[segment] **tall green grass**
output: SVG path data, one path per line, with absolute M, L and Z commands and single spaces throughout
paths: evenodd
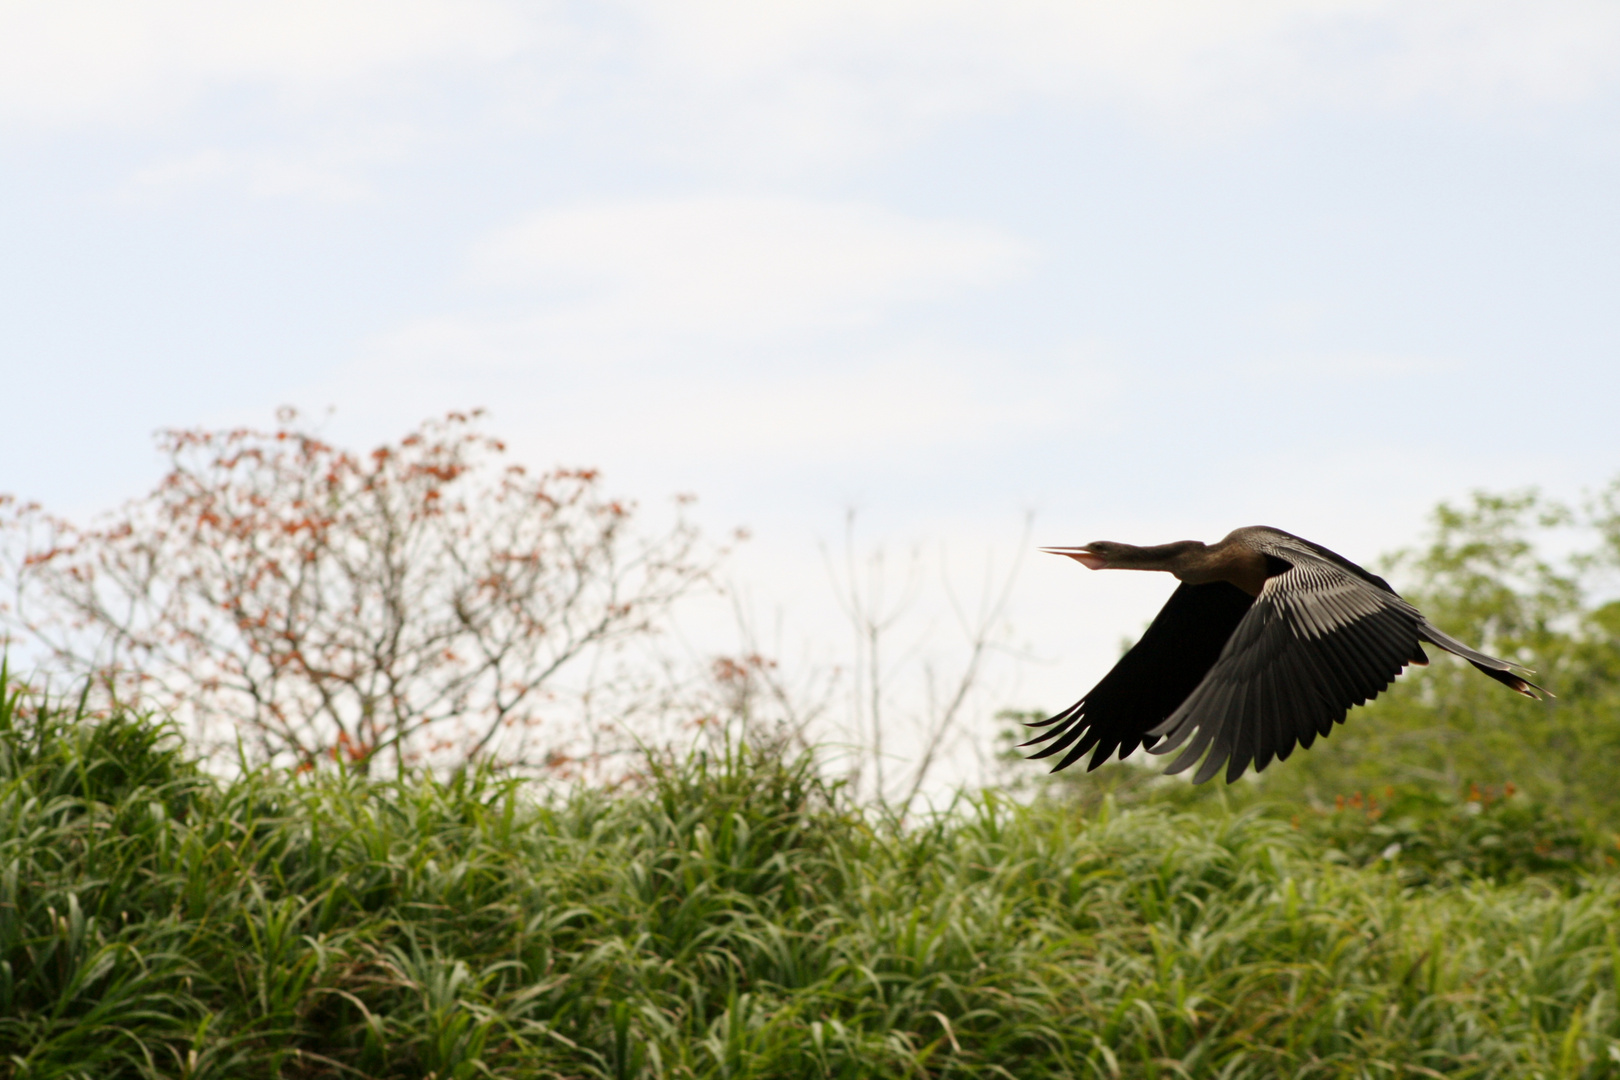
M 223 783 L 188 764 L 171 729 L 135 717 L 93 720 L 6 693 L 0 713 L 0 1074 L 10 1077 L 1393 1077 L 1596 1077 L 1620 1075 L 1620 892 L 1608 878 L 1409 888 L 1395 872 L 1337 865 L 1308 833 L 1261 814 L 1019 805 L 987 793 L 907 827 L 846 805 L 806 761 L 780 762 L 743 750 L 651 764 L 640 786 L 541 799 L 521 783 L 478 773 L 385 784 L 337 774 L 252 774 Z

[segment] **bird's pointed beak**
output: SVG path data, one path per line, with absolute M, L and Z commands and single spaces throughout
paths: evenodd
M 1087 547 L 1052 547 L 1040 548 L 1043 552 L 1061 555 L 1074 559 L 1092 570 L 1099 570 L 1105 568 L 1107 564 L 1104 557 L 1093 552 Z

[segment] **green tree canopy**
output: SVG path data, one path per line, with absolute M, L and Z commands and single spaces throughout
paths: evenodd
M 1532 490 L 1508 494 L 1474 493 L 1464 505 L 1441 504 L 1433 514 L 1433 530 L 1426 545 L 1396 553 L 1384 560 L 1384 573 L 1441 628 L 1491 652 L 1527 664 L 1556 697 L 1538 703 L 1506 692 L 1464 663 L 1431 649 L 1431 666 L 1409 669 L 1397 684 L 1366 708 L 1355 710 L 1329 740 L 1264 774 L 1259 784 L 1270 794 L 1327 802 L 1356 789 L 1415 784 L 1451 787 L 1510 784 L 1581 817 L 1620 821 L 1620 786 L 1614 778 L 1620 756 L 1620 567 L 1620 487 L 1620 480 L 1581 506 L 1568 506 Z

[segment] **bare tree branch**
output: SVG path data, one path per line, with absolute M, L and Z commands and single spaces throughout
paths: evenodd
M 892 569 L 881 547 L 859 553 L 852 513 L 846 516 L 843 558 L 836 561 L 824 545 L 822 554 L 834 595 L 853 632 L 849 725 L 855 744 L 848 776 L 852 786 L 906 814 L 960 731 L 962 720 L 983 688 L 987 662 L 995 654 L 1011 654 L 1005 642 L 1007 614 L 1033 521 L 1027 516 L 1018 555 L 1004 574 L 998 573 L 994 557 L 987 556 L 976 609 L 969 614 L 952 581 L 944 551 L 940 555 L 941 583 L 967 655 L 942 661 L 934 650 L 933 627 L 903 630 L 915 617 L 923 580 L 921 554 L 913 550 L 897 597 L 893 588 Z M 889 774 L 896 742 L 904 743 L 905 763 L 896 777 Z M 954 672 L 942 689 L 942 671 Z M 901 688 L 907 682 L 914 683 L 910 693 Z

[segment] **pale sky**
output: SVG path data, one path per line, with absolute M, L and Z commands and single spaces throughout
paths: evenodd
M 150 435 L 161 426 L 268 424 L 281 403 L 320 416 L 334 439 L 365 447 L 446 409 L 482 406 L 523 461 L 601 466 L 612 488 L 651 504 L 689 490 L 710 532 L 746 525 L 756 536 L 732 569 L 754 602 L 834 652 L 841 632 L 817 554 L 854 506 L 868 542 L 1007 561 L 1031 510 L 1037 542 L 1214 540 L 1237 525 L 1271 523 L 1364 560 L 1417 539 L 1436 500 L 1533 483 L 1570 498 L 1620 473 L 1620 6 L 1604 2 L 1296 0 L 1106 3 L 1086 0 L 508 3 L 501 0 L 320 0 L 259 3 L 0 0 L 0 359 L 10 406 L 0 432 L 0 489 L 84 515 L 145 491 L 161 473 Z M 1009 617 L 1033 655 L 986 703 L 1057 709 L 1085 691 L 1170 590 L 1147 575 L 1090 575 L 1071 562 L 1030 560 Z

